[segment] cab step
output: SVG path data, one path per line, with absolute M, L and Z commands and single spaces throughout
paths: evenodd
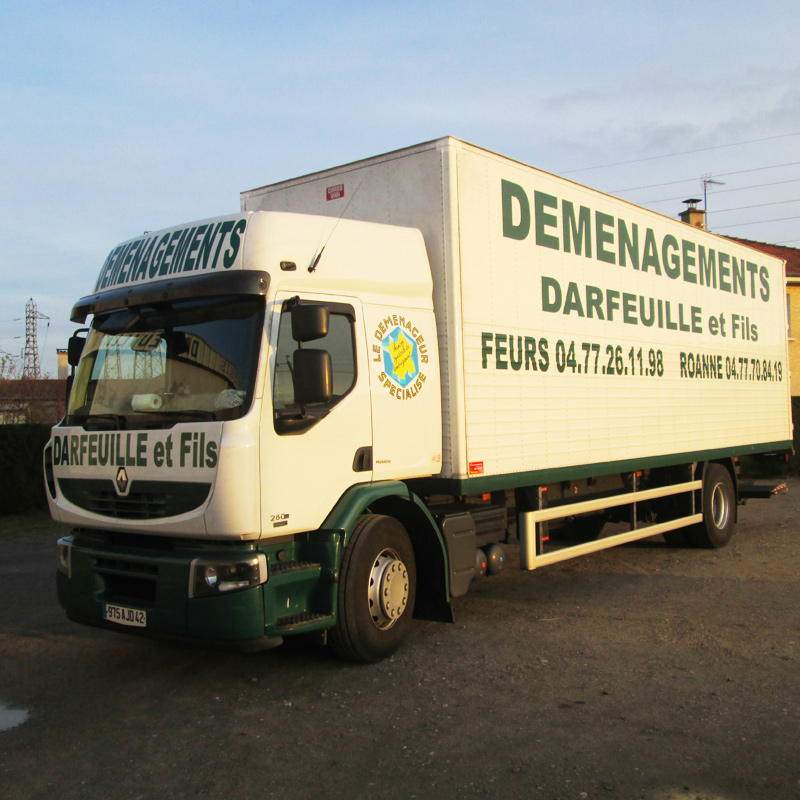
M 281 633 L 293 632 L 309 628 L 323 627 L 323 623 L 332 622 L 333 618 L 331 615 L 313 612 L 305 612 L 288 616 L 279 619 L 277 623 L 277 630 Z

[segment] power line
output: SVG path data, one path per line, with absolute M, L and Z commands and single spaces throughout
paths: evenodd
M 755 185 L 719 190 L 715 190 L 714 193 L 716 195 L 724 193 L 740 191 L 756 188 L 762 188 L 800 181 L 799 177 L 794 179 L 790 179 Z
M 793 216 L 768 220 L 754 221 L 750 221 L 724 226 L 715 226 L 714 231 L 736 227 L 742 227 L 750 225 L 754 225 L 800 219 L 800 215 L 796 216 Z
M 736 192 L 758 188 L 762 188 L 789 183 L 800 182 L 799 178 L 768 183 L 718 190 L 713 191 L 715 196 L 723 193 Z M 661 198 L 642 201 L 636 201 L 640 205 L 644 205 L 665 202 L 670 202 L 683 199 L 683 195 L 669 198 Z
M 558 172 L 562 175 L 571 174 L 598 169 L 627 165 L 665 158 L 697 153 L 754 143 L 756 143 L 778 139 L 791 137 L 800 135 L 800 132 L 771 136 L 758 139 L 713 146 L 686 151 L 659 155 L 626 161 L 588 167 Z
M 630 191 L 634 191 L 642 189 L 655 188 L 672 185 L 697 181 L 699 178 L 693 178 L 662 183 L 609 191 L 608 194 L 618 194 Z M 719 173 L 716 177 L 722 177 L 772 169 L 799 165 L 800 161 L 789 163 L 723 173 Z
M 800 202 L 800 199 L 791 199 L 793 200 L 777 201 L 747 206 L 724 209 L 715 209 L 714 213 L 717 214 L 733 211 L 745 210 L 764 207 Z

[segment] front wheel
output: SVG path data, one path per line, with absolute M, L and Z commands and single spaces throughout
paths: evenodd
M 732 535 L 735 519 L 735 493 L 731 475 L 724 466 L 715 463 L 708 466 L 703 479 L 703 522 L 691 528 L 687 531 L 693 544 L 698 547 L 711 548 L 719 548 L 727 545 Z
M 379 515 L 366 515 L 359 520 L 343 555 L 338 590 L 338 605 L 336 622 L 330 633 L 330 641 L 335 651 L 346 659 L 367 662 L 375 662 L 387 657 L 397 650 L 408 632 L 413 612 L 416 588 L 416 568 L 413 549 L 406 531 L 396 519 Z

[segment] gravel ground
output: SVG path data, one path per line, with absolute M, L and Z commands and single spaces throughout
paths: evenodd
M 516 570 L 517 552 L 510 547 L 507 568 L 499 577 L 481 580 L 455 606 L 456 624 L 417 623 L 408 644 L 392 658 L 373 666 L 351 665 L 303 642 L 248 655 L 173 646 L 85 628 L 67 621 L 54 598 L 55 540 L 64 532 L 45 518 L 0 519 L 2 602 L 0 606 L 0 793 L 3 798 L 318 798 L 542 798 L 546 800 L 782 800 L 800 797 L 800 546 L 797 535 L 800 481 L 793 479 L 788 494 L 744 507 L 732 544 L 719 551 L 672 550 L 659 537 L 527 573 Z

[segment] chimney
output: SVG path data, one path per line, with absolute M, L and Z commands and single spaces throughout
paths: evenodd
M 59 380 L 66 380 L 69 373 L 69 367 L 67 359 L 67 350 L 57 349 L 57 371 Z
M 694 227 L 706 229 L 705 218 L 705 210 L 697 208 L 697 204 L 702 201 L 698 198 L 690 198 L 683 201 L 688 207 L 678 215 L 680 220 Z

